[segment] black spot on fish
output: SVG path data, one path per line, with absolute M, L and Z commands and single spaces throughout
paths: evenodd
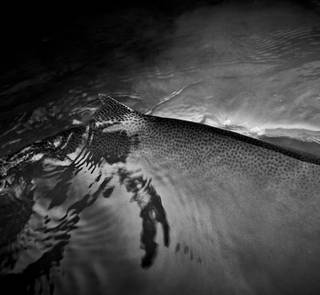
M 190 247 L 186 246 L 184 248 L 184 254 L 188 254 L 189 250 L 189 248 Z
M 176 253 L 180 251 L 180 243 L 177 243 L 175 249 L 175 251 Z
M 103 192 L 103 197 L 105 198 L 109 198 L 111 195 L 114 189 L 114 187 L 111 187 L 107 189 Z

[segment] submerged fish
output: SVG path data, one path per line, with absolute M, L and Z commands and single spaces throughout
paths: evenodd
M 5 159 L 2 168 L 4 187 L 2 192 L 33 205 L 32 213 L 23 230 L 17 236 L 16 231 L 10 236 L 0 262 L 1 283 L 19 281 L 24 283 L 23 292 L 67 294 L 76 289 L 80 293 L 139 294 L 320 294 L 320 284 L 320 159 L 285 149 L 228 131 L 186 121 L 143 115 L 108 97 L 102 97 L 102 106 L 86 125 L 76 127 L 36 143 Z M 41 227 L 41 245 L 35 246 L 24 237 Z M 25 258 L 26 247 L 36 249 L 39 253 L 31 258 Z M 99 238 L 92 233 L 101 222 Z M 14 255 L 10 252 L 13 244 L 12 235 L 16 237 Z M 58 271 L 61 267 L 70 276 L 64 276 Z M 103 219 L 96 219 L 98 213 L 104 215 Z M 88 234 L 80 235 L 87 227 Z M 11 222 L 7 222 L 1 227 L 8 227 Z M 5 236 L 0 245 L 7 241 Z

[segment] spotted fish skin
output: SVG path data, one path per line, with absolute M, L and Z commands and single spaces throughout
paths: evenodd
M 261 192 L 263 188 L 271 192 L 278 189 L 287 191 L 301 199 L 312 198 L 317 201 L 320 190 L 320 158 L 306 154 L 295 152 L 255 139 L 232 132 L 191 122 L 145 115 L 140 114 L 126 107 L 122 109 L 120 104 L 110 98 L 106 98 L 105 107 L 108 108 L 108 102 L 114 112 L 120 114 L 116 119 L 117 127 L 104 128 L 104 134 L 116 130 L 127 133 L 130 137 L 135 136 L 138 143 L 136 153 L 150 159 L 155 163 L 169 163 L 186 174 L 210 177 L 215 181 L 225 181 L 226 177 L 237 178 L 243 182 L 249 181 L 251 186 Z M 102 125 L 105 117 L 99 114 L 99 119 Z M 248 183 L 245 183 L 246 189 L 248 189 Z M 117 111 L 117 106 L 121 111 Z
M 76 127 L 28 147 L 6 159 L 10 169 L 22 169 L 23 165 L 54 155 L 63 160 L 75 152 L 76 157 L 69 160 L 76 170 L 86 165 L 93 170 L 103 159 L 110 164 L 119 163 L 143 162 L 151 166 L 156 166 L 178 179 L 177 187 L 181 184 L 186 184 L 185 194 L 165 194 L 151 190 L 154 202 L 140 208 L 145 233 L 151 232 L 154 237 L 157 219 L 167 230 L 162 230 L 169 250 L 163 252 L 161 260 L 154 255 L 154 238 L 146 239 L 145 245 L 151 245 L 147 262 L 150 272 L 141 274 L 134 266 L 125 278 L 132 281 L 142 280 L 141 294 L 170 294 L 245 294 L 320 294 L 320 276 L 318 272 L 320 265 L 320 159 L 288 150 L 231 132 L 195 123 L 140 114 L 111 98 L 101 96 L 102 106 L 93 116 L 87 125 Z M 128 265 L 113 264 L 110 273 L 120 273 L 122 268 L 132 267 Z M 189 261 L 180 266 L 176 259 L 181 253 Z M 116 276 L 110 279 L 112 286 L 119 284 L 119 291 L 123 284 Z M 175 246 L 182 244 L 184 251 L 175 251 Z M 159 187 L 154 182 L 153 186 L 156 191 Z M 171 277 L 174 284 L 167 284 Z M 136 192 L 129 186 L 128 191 Z M 162 254 L 163 247 L 157 250 Z M 189 248 L 192 253 L 192 260 L 189 254 Z M 124 264 L 128 261 L 122 256 Z M 147 236 L 142 234 L 142 241 Z
M 60 153 L 61 158 L 74 151 L 83 143 L 90 153 L 100 156 L 104 149 L 108 149 L 108 144 L 101 139 L 109 133 L 121 132 L 134 140 L 128 144 L 132 150 L 134 146 L 133 142 L 139 143 L 137 151 L 153 157 L 159 161 L 171 161 L 187 173 L 192 173 L 211 174 L 222 168 L 230 173 L 239 173 L 264 178 L 268 175 L 277 179 L 289 180 L 293 177 L 296 181 L 298 175 L 306 175 L 310 180 L 320 165 L 320 158 L 292 151 L 252 138 L 247 137 L 233 132 L 191 122 L 145 115 L 139 113 L 111 98 L 100 95 L 102 106 L 94 115 L 87 126 L 78 126 L 65 131 L 38 142 L 10 156 L 7 160 L 12 162 L 27 161 L 37 153 L 42 153 L 47 155 L 51 153 L 56 156 Z M 208 169 L 198 169 L 208 165 Z
M 182 219 L 184 215 L 189 224 L 175 225 L 177 231 L 184 232 L 186 225 L 193 234 L 194 241 L 187 245 L 201 253 L 202 267 L 205 271 L 198 280 L 204 284 L 203 293 L 231 294 L 317 294 L 320 289 L 320 276 L 317 271 L 320 265 L 320 159 L 309 155 L 292 151 L 255 139 L 224 130 L 190 122 L 145 115 L 133 111 L 118 122 L 117 130 L 137 138 L 137 145 L 130 150 L 130 155 L 140 160 L 144 159 L 152 165 L 167 169 L 168 173 L 178 174 L 199 188 L 196 195 L 186 197 L 184 201 L 178 200 L 180 210 L 170 208 L 170 204 L 173 200 L 165 196 L 161 196 L 170 220 L 174 214 L 180 214 Z M 198 218 L 203 225 L 191 220 L 187 212 L 187 206 L 195 206 L 191 215 L 197 215 L 196 210 L 202 210 L 208 212 Z M 117 103 L 113 100 L 106 98 L 106 105 Z M 104 133 L 113 132 L 113 128 L 105 127 Z M 215 284 L 210 280 L 214 278 L 220 282 Z M 172 272 L 176 266 L 167 266 Z
M 186 173 L 206 177 L 212 177 L 217 180 L 226 181 L 225 177 L 239 178 L 245 181 L 250 181 L 250 185 L 261 191 L 261 188 L 290 190 L 290 194 L 295 194 L 302 199 L 311 198 L 318 199 L 320 190 L 320 159 L 306 154 L 301 154 L 272 145 L 261 141 L 228 131 L 193 123 L 171 119 L 143 116 L 146 123 L 143 129 L 139 131 L 139 152 L 153 158 L 154 162 L 170 162 Z M 248 182 L 245 187 L 248 188 Z

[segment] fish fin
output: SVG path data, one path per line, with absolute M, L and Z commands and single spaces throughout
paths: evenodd
M 98 94 L 98 99 L 100 100 L 102 107 L 94 113 L 93 118 L 94 121 L 102 122 L 106 121 L 111 122 L 122 121 L 126 116 L 134 114 L 138 115 L 139 113 L 127 106 L 113 98 L 109 96 L 102 94 Z
M 132 112 L 136 112 L 136 111 L 122 103 L 115 99 L 110 96 L 103 94 L 98 94 L 98 97 L 102 105 L 111 108 L 113 108 L 118 111 Z

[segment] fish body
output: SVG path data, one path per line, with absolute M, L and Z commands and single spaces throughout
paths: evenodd
M 14 170 L 22 170 L 37 163 L 51 163 L 53 158 L 57 161 L 65 161 L 63 175 L 73 179 L 73 185 L 89 191 L 81 200 L 70 202 L 70 183 L 62 177 L 51 190 L 60 192 L 46 199 L 49 210 L 64 205 L 66 212 L 84 213 L 91 206 L 106 206 L 109 220 L 116 220 L 112 227 L 108 222 L 109 245 L 104 253 L 107 263 L 103 264 L 108 274 L 104 287 L 109 289 L 111 294 L 124 294 L 136 289 L 136 294 L 258 294 L 319 294 L 320 290 L 320 198 L 320 159 L 285 149 L 235 133 L 195 123 L 140 114 L 112 99 L 104 97 L 102 101 L 103 107 L 95 113 L 88 125 L 78 127 L 35 144 L 7 158 L 8 168 L 5 174 L 10 176 Z M 30 178 L 33 182 L 40 183 L 38 169 Z M 96 181 L 97 191 L 93 193 L 91 183 L 92 179 Z M 101 194 L 109 196 L 103 202 L 98 198 Z M 133 210 L 127 194 L 137 206 Z

